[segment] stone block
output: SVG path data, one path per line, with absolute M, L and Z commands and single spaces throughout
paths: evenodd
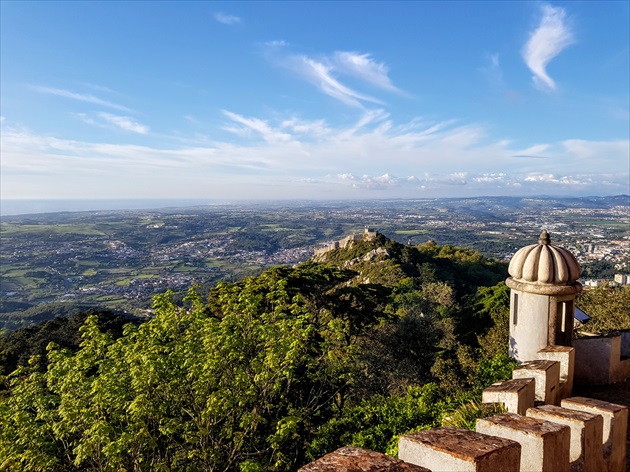
M 512 440 L 518 442 L 521 446 L 520 470 L 530 472 L 569 472 L 570 436 L 570 430 L 568 426 L 509 413 L 505 414 L 477 420 L 476 431 L 482 433 Z
M 326 455 L 317 460 L 306 465 L 299 469 L 299 472 L 405 472 L 431 472 L 430 470 L 423 467 L 405 462 L 380 453 L 355 447 L 346 446 Z
M 625 472 L 627 447 L 628 407 L 599 400 L 582 397 L 572 397 L 562 401 L 561 406 L 565 408 L 601 415 L 603 419 L 603 431 L 602 440 L 603 456 L 608 464 L 608 472 Z
M 521 445 L 515 441 L 456 428 L 442 427 L 401 436 L 399 440 L 399 459 L 411 463 L 423 466 L 435 472 L 519 472 Z
M 500 381 L 493 384 L 485 389 L 482 394 L 482 403 L 503 403 L 508 412 L 525 415 L 527 409 L 534 406 L 535 392 L 535 385 L 533 377 Z
M 604 472 L 608 469 L 602 454 L 602 442 L 603 420 L 602 416 L 580 411 L 573 410 L 553 405 L 544 405 L 539 407 L 531 408 L 526 412 L 529 417 L 570 426 L 570 463 L 572 472 Z
M 524 362 L 514 369 L 512 375 L 513 379 L 526 378 L 534 378 L 535 382 L 535 400 L 547 404 L 559 405 L 559 387 L 560 363 L 556 361 L 542 360 Z
M 558 361 L 560 364 L 560 375 L 559 380 L 560 390 L 559 395 L 560 399 L 569 397 L 572 395 L 575 361 L 575 349 L 568 346 L 555 346 L 548 346 L 538 351 L 538 358 L 541 360 L 545 360 Z
M 605 385 L 613 382 L 615 359 L 620 357 L 620 337 L 612 336 L 592 336 L 573 340 L 574 347 L 576 351 L 575 356 L 575 375 L 574 380 L 576 385 Z

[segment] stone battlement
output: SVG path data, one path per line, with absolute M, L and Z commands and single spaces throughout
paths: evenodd
M 400 436 L 399 442 L 399 458 L 395 459 L 378 453 L 353 448 L 351 455 L 344 447 L 300 469 L 304 472 L 343 470 L 350 472 L 389 471 L 407 471 L 418 470 L 434 472 L 466 471 L 475 472 L 624 472 L 626 463 L 626 439 L 628 424 L 628 407 L 585 397 L 564 397 L 568 392 L 559 388 L 561 377 L 572 370 L 572 365 L 560 366 L 563 360 L 572 363 L 573 357 L 568 354 L 572 348 L 557 350 L 565 357 L 555 362 L 545 357 L 555 350 L 546 348 L 540 352 L 541 359 L 525 363 L 514 370 L 514 379 L 498 382 L 485 389 L 483 395 L 483 403 L 499 402 L 504 404 L 509 413 L 476 420 L 476 432 L 457 428 L 438 428 Z M 419 465 L 420 469 L 408 468 Z
M 350 247 L 354 242 L 371 240 L 375 239 L 379 232 L 371 231 L 366 225 L 364 232 L 359 234 L 353 234 L 333 243 L 322 248 L 315 249 L 314 253 L 314 257 L 318 257 L 329 252 L 337 249 Z

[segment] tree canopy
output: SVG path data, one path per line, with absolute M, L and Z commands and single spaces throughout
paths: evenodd
M 630 330 L 630 286 L 615 287 L 606 285 L 591 288 L 580 293 L 576 304 L 581 309 L 591 318 L 583 327 L 584 331 L 600 334 L 606 334 L 620 330 Z
M 294 470 L 310 459 L 350 442 L 386 452 L 397 434 L 434 425 L 449 411 L 474 398 L 479 390 L 510 370 L 505 347 L 491 340 L 503 334 L 505 287 L 483 288 L 504 278 L 505 267 L 471 251 L 434 245 L 417 247 L 399 245 L 383 238 L 333 252 L 322 263 L 308 262 L 292 268 L 277 267 L 235 283 L 218 283 L 206 296 L 191 289 L 184 304 L 177 304 L 170 292 L 154 300 L 155 318 L 137 326 L 126 324 L 121 333 L 99 328 L 98 315 L 88 315 L 80 328 L 79 349 L 52 338 L 45 355 L 39 354 L 1 379 L 6 389 L 0 392 L 0 468 L 11 470 L 192 470 L 225 471 Z

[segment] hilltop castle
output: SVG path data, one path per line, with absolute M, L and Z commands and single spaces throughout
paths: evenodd
M 594 336 L 573 340 L 575 298 L 583 288 L 578 281 L 581 271 L 576 258 L 566 249 L 552 245 L 548 233 L 544 230 L 537 243 L 518 250 L 510 262 L 506 283 L 510 289 L 510 333 L 509 354 L 521 363 L 513 370 L 512 379 L 495 383 L 483 391 L 482 402 L 503 404 L 507 413 L 477 420 L 475 432 L 458 428 L 442 427 L 401 436 L 399 440 L 399 459 L 354 447 L 344 447 L 303 467 L 301 472 L 329 472 L 342 470 L 348 472 L 392 471 L 443 472 L 461 471 L 482 472 L 624 472 L 626 468 L 626 449 L 628 407 L 589 398 L 572 396 L 574 382 L 584 385 L 610 384 L 630 378 L 630 331 L 614 336 Z M 317 251 L 316 256 L 377 234 L 367 229 L 359 240 L 353 235 Z
M 378 233 L 375 231 L 371 231 L 366 225 L 364 231 L 365 232 L 357 234 L 353 234 L 331 244 L 319 249 L 315 249 L 314 253 L 314 257 L 320 256 L 330 251 L 342 248 L 346 248 L 350 246 L 355 242 L 362 241 L 366 241 L 375 239 Z

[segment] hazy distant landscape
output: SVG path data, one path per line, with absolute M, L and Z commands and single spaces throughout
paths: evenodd
M 568 248 L 577 255 L 584 270 L 583 277 L 611 277 L 617 271 L 628 271 L 630 228 L 628 196 L 580 198 L 497 198 L 305 202 L 274 202 L 186 207 L 170 207 L 158 210 L 92 211 L 3 216 L 1 221 L 0 284 L 3 314 L 18 311 L 43 303 L 62 302 L 124 310 L 136 314 L 148 314 L 153 295 L 167 290 L 184 291 L 195 284 L 209 286 L 220 280 L 235 281 L 274 265 L 292 265 L 309 259 L 317 247 L 350 234 L 360 232 L 367 226 L 398 242 L 415 245 L 428 241 L 471 248 L 490 258 L 507 261 L 517 248 L 535 243 L 542 228 L 550 231 L 554 243 Z
M 399 435 L 444 426 L 476 430 L 476 419 L 506 412 L 502 403 L 483 404 L 483 390 L 513 376 L 520 341 L 510 327 L 551 343 L 570 344 L 570 306 L 585 312 L 573 331 L 577 338 L 600 334 L 611 349 L 610 366 L 621 364 L 627 353 L 610 335 L 630 328 L 630 3 L 610 0 L 583 2 L 464 1 L 276 2 L 0 1 L 0 470 L 81 472 L 111 470 L 156 471 L 293 472 L 339 448 L 350 445 L 397 457 Z M 529 268 L 537 267 L 536 287 L 516 304 L 508 269 L 515 252 L 529 244 L 537 248 L 514 283 L 530 287 Z M 551 251 L 537 245 L 542 230 L 579 260 L 583 290 L 578 294 L 573 261 L 547 268 Z M 562 356 L 562 377 L 545 380 L 549 395 L 570 391 L 572 353 L 553 349 L 536 356 Z M 546 309 L 538 292 L 550 294 L 548 316 L 562 307 L 561 331 L 529 308 Z M 590 360 L 610 381 L 617 374 Z M 575 378 L 582 360 L 575 351 Z M 618 460 L 615 442 L 609 461 Z

